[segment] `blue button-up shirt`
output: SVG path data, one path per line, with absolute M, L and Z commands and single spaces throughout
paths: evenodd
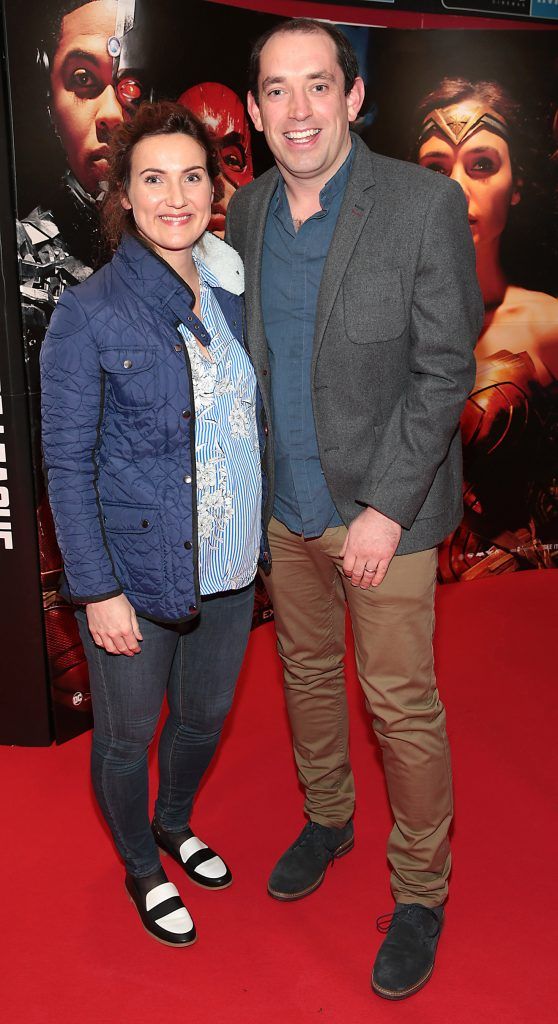
M 309 537 L 320 536 L 327 527 L 340 525 L 342 521 L 330 495 L 320 462 L 311 398 L 311 366 L 317 302 L 323 269 L 336 225 L 352 163 L 352 149 L 346 161 L 320 192 L 321 210 L 305 221 L 297 232 L 294 227 L 283 180 L 281 176 L 269 208 L 265 229 L 261 279 L 262 310 L 269 351 L 275 450 L 275 492 L 274 515 L 293 532 Z

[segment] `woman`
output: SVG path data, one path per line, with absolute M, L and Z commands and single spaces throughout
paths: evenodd
M 546 269 L 541 215 L 528 206 L 536 191 L 529 147 L 523 135 L 520 109 L 499 83 L 446 79 L 420 103 L 418 139 L 415 156 L 420 164 L 459 181 L 468 200 L 470 225 L 476 249 L 478 277 L 485 303 L 485 323 L 476 347 L 477 381 L 462 418 L 466 482 L 464 523 L 441 551 L 440 570 L 443 578 L 449 579 L 551 564 L 556 555 L 558 520 L 555 497 L 554 444 L 557 404 L 558 354 L 558 301 L 551 295 L 521 286 L 520 281 Z M 537 257 L 526 252 L 528 235 L 519 233 L 514 223 L 523 209 L 525 224 L 537 244 Z
M 44 456 L 57 535 L 89 665 L 94 716 L 92 770 L 95 793 L 126 867 L 126 887 L 148 932 L 161 942 L 181 947 L 195 940 L 195 927 L 177 891 L 161 867 L 158 847 L 171 854 L 192 880 L 209 889 L 222 889 L 232 882 L 228 866 L 189 829 L 193 798 L 214 752 L 230 705 L 250 626 L 261 530 L 261 474 L 254 373 L 242 343 L 242 263 L 232 248 L 206 232 L 219 165 L 203 127 L 184 107 L 162 103 L 143 105 L 133 121 L 118 126 L 111 142 L 109 190 L 103 209 L 105 235 L 116 251 L 110 263 L 60 299 L 41 352 Z M 159 788 L 152 825 L 148 818 L 147 753 L 166 692 L 170 709 L 159 743 Z

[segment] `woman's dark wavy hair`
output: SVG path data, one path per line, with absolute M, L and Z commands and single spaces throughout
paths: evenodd
M 101 227 L 104 244 L 110 252 L 115 252 L 123 233 L 138 235 L 132 211 L 124 209 L 121 202 L 122 197 L 129 189 L 133 149 L 141 140 L 154 136 L 182 134 L 198 143 L 205 152 L 207 170 L 214 187 L 216 200 L 222 198 L 222 186 L 218 178 L 220 171 L 217 153 L 203 124 L 185 107 L 169 101 L 147 102 L 140 105 L 133 119 L 117 126 L 111 135 L 110 144 L 108 187 L 101 209 Z
M 418 160 L 420 127 L 425 116 L 431 111 L 471 100 L 492 108 L 506 119 L 509 134 L 508 145 L 513 176 L 521 194 L 520 203 L 510 208 L 508 221 L 502 236 L 500 253 L 503 270 L 511 284 L 556 294 L 555 269 L 555 238 L 555 199 L 552 187 L 552 168 L 545 149 L 542 132 L 538 132 L 534 114 L 528 115 L 522 106 L 501 83 L 494 80 L 476 80 L 445 77 L 417 105 L 410 159 Z

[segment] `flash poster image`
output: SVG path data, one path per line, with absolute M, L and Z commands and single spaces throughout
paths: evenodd
M 552 31 L 408 31 L 347 29 L 358 55 L 367 89 L 365 106 L 355 128 L 372 148 L 456 178 L 466 193 L 486 316 L 477 351 L 477 380 L 462 417 L 465 476 L 463 523 L 440 551 L 440 579 L 450 582 L 558 564 L 558 473 L 556 456 L 558 423 L 558 314 L 556 262 L 556 153 L 558 40 Z M 232 194 L 271 164 L 264 142 L 249 125 L 245 109 L 245 75 L 251 43 L 279 18 L 201 0 L 66 0 L 5 0 L 17 191 L 17 233 L 24 346 L 31 417 L 44 610 L 53 696 L 59 706 L 81 714 L 90 707 L 86 667 L 71 608 L 59 592 L 61 564 L 41 468 L 38 351 L 61 291 L 85 279 L 102 260 L 97 220 L 107 173 L 108 142 L 115 125 L 132 117 L 143 99 L 171 98 L 189 107 L 207 124 L 219 152 L 224 197 L 214 206 L 210 228 L 222 236 L 227 203 Z M 264 589 L 257 592 L 254 625 L 273 616 Z

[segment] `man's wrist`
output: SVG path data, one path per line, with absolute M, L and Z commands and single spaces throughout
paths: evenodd
M 401 528 L 401 524 L 396 521 L 388 516 L 384 513 L 370 505 L 365 507 L 363 513 L 370 519 L 374 518 L 379 517 L 387 523 L 389 523 Z

